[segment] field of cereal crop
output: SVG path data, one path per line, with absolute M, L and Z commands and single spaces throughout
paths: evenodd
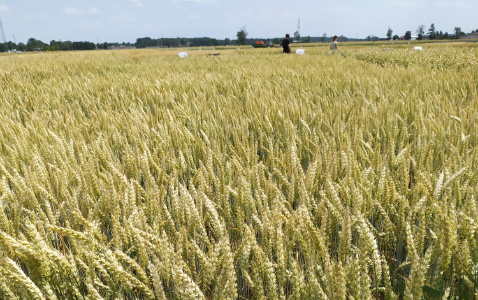
M 383 50 L 378 46 L 362 47 L 340 45 L 340 53 L 331 53 L 324 47 L 306 47 L 306 55 L 283 55 L 279 49 L 222 49 L 220 55 L 207 57 L 208 51 L 189 51 L 189 58 L 178 58 L 176 50 L 130 50 L 0 55 L 0 299 L 431 299 L 452 298 L 469 299 L 478 298 L 478 44 L 425 44 L 422 51 L 414 51 L 409 44 Z

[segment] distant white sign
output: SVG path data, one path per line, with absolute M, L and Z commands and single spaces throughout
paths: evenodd
M 179 52 L 178 56 L 179 54 L 179 57 L 183 58 L 188 56 L 188 53 L 186 52 Z
M 415 45 L 414 50 L 417 50 L 422 51 L 423 50 L 421 46 L 416 46 Z
M 296 49 L 295 53 L 301 55 L 305 54 L 305 49 Z

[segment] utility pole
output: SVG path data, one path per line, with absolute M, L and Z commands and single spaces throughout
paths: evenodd
M 4 32 L 3 27 L 3 25 L 0 19 L 0 27 L 3 40 L 4 43 L 7 43 Z
M 300 36 L 300 16 L 298 19 L 298 32 Z
M 300 16 L 298 19 L 298 28 L 296 32 L 294 32 L 294 38 L 295 42 L 300 42 Z

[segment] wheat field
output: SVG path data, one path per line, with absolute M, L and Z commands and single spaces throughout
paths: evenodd
M 307 47 L 304 55 L 283 55 L 279 49 L 224 49 L 219 56 L 207 56 L 207 51 L 189 50 L 189 58 L 178 58 L 176 50 L 130 50 L 0 55 L 0 298 L 7 299 L 452 299 L 478 299 L 478 44 L 426 45 L 422 51 L 414 51 L 409 44 L 382 51 L 379 46 L 366 47 L 340 46 L 340 53 L 331 53 L 323 47 Z

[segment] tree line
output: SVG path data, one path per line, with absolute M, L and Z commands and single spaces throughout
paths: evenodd
M 264 41 L 266 45 L 271 45 L 269 44 L 277 45 L 281 44 L 284 37 L 276 38 L 268 38 L 264 39 L 260 38 L 252 38 L 248 39 L 247 36 L 248 34 L 244 25 L 236 34 L 237 40 L 234 41 L 238 45 L 249 45 L 252 44 L 253 46 L 256 41 Z M 313 37 L 309 36 L 305 37 L 301 37 L 299 31 L 294 32 L 293 42 L 308 43 L 316 43 L 320 42 L 325 43 L 332 41 L 333 37 L 328 37 L 326 33 L 319 37 Z M 345 36 L 341 35 L 337 38 L 339 42 L 355 41 L 362 41 L 365 39 L 359 39 L 349 38 Z
M 0 43 L 0 52 L 5 52 L 14 50 L 21 51 L 59 51 L 82 50 L 107 49 L 112 45 L 108 43 L 101 44 L 97 44 L 90 42 L 82 41 L 78 42 L 66 41 L 57 41 L 53 40 L 48 44 L 34 38 L 30 38 L 26 44 L 22 43 L 17 44 L 11 41 L 3 43 Z
M 83 50 L 106 49 L 126 47 L 146 48 L 147 47 L 212 47 L 232 45 L 249 45 L 253 44 L 257 41 L 265 41 L 266 44 L 280 44 L 283 38 L 268 38 L 264 39 L 258 38 L 247 38 L 248 34 L 244 26 L 236 34 L 237 39 L 233 40 L 226 38 L 222 40 L 208 37 L 190 38 L 181 37 L 173 38 L 159 38 L 155 39 L 148 37 L 138 38 L 135 43 L 95 43 L 84 41 L 77 42 L 67 41 L 57 41 L 53 40 L 48 44 L 34 38 L 30 38 L 26 44 L 22 43 L 17 44 L 11 41 L 0 43 L 0 52 L 5 52 L 14 50 L 21 51 L 60 51 Z M 453 33 L 437 31 L 433 22 L 425 35 L 425 25 L 419 25 L 416 31 L 418 41 L 427 38 L 431 40 L 458 39 L 466 34 L 460 28 L 456 26 Z M 329 42 L 332 39 L 325 33 L 319 37 L 312 37 L 308 36 L 302 39 L 298 36 L 293 37 L 299 39 L 301 43 Z M 339 42 L 367 40 L 372 41 L 380 39 L 374 36 L 369 36 L 364 39 L 355 39 L 346 37 L 342 35 L 339 38 Z M 386 35 L 388 40 L 398 40 L 402 38 L 397 35 L 393 35 L 393 30 L 389 27 Z M 406 31 L 403 37 L 406 40 L 412 40 L 412 31 Z M 478 28 L 477 30 L 472 32 L 478 32 Z
M 425 35 L 425 26 L 420 24 L 416 30 L 417 40 L 421 40 L 425 38 L 432 40 L 458 39 L 462 36 L 467 35 L 462 31 L 461 27 L 454 27 L 454 33 L 450 34 L 446 32 L 436 30 L 435 24 L 431 23 L 430 27 Z M 386 35 L 388 40 L 398 40 L 401 38 L 397 35 L 392 36 L 393 30 L 389 27 Z M 412 40 L 412 32 L 407 30 L 403 36 L 405 40 Z
M 149 37 L 145 37 L 143 38 L 138 38 L 134 44 L 130 43 L 106 43 L 95 43 L 83 41 L 79 42 L 65 41 L 57 41 L 53 40 L 48 44 L 34 38 L 30 38 L 26 43 L 15 43 L 11 41 L 3 43 L 0 43 L 0 52 L 6 52 L 14 50 L 19 51 L 61 51 L 84 50 L 106 49 L 126 47 L 134 47 L 138 48 L 153 47 L 161 47 L 202 46 L 214 46 L 229 45 L 232 43 L 230 39 L 218 40 L 219 39 L 205 37 L 199 38 L 163 38 L 153 39 Z
M 94 43 L 86 41 L 81 41 L 77 42 L 73 41 L 57 41 L 53 40 L 48 44 L 34 38 L 30 38 L 26 43 L 15 43 L 11 41 L 3 43 L 0 43 L 0 52 L 6 52 L 14 50 L 19 51 L 62 51 L 85 50 L 105 49 L 109 49 L 112 47 L 131 47 L 134 46 L 130 43 L 106 43 L 108 42 L 100 43 Z
M 186 46 L 191 47 L 216 46 L 230 45 L 232 41 L 228 38 L 223 40 L 219 40 L 214 38 L 203 37 L 197 38 L 187 38 L 183 37 L 171 38 L 163 38 L 153 39 L 149 37 L 142 38 L 138 38 L 134 45 L 136 48 L 157 47 L 179 47 Z

